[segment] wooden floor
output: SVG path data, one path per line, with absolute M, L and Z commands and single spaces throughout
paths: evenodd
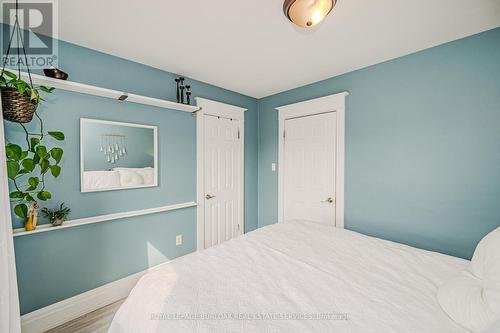
M 121 300 L 116 302 L 75 319 L 71 321 L 45 332 L 46 333 L 106 333 L 110 325 L 114 315 L 124 300 Z

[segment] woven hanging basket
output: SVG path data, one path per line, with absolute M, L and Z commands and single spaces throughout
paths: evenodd
M 31 121 L 35 112 L 37 108 L 37 103 L 33 100 L 30 99 L 28 95 L 19 93 L 19 91 L 15 88 L 9 88 L 1 87 L 1 94 L 2 110 L 4 119 L 14 122 L 21 123 L 27 123 Z

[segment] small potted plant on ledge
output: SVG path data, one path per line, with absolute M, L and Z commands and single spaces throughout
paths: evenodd
M 62 203 L 59 208 L 60 209 L 54 210 L 49 210 L 48 208 L 44 207 L 42 210 L 43 217 L 48 218 L 52 226 L 59 226 L 63 224 L 63 223 L 67 218 L 71 212 L 71 209 L 67 207 L 64 207 L 64 203 Z

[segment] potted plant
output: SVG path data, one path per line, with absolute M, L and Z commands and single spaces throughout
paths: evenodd
M 67 218 L 71 212 L 71 209 L 67 207 L 64 207 L 64 203 L 62 203 L 59 208 L 60 209 L 54 210 L 49 210 L 49 209 L 45 207 L 42 209 L 42 213 L 43 217 L 48 218 L 50 222 L 53 226 L 60 226 Z
M 36 111 L 37 107 L 42 100 L 40 91 L 50 93 L 55 89 L 42 86 L 36 88 L 33 84 L 25 50 L 22 39 L 17 39 L 18 75 L 5 70 L 14 35 L 12 33 L 9 40 L 0 75 L 0 87 L 2 110 L 5 119 L 19 124 L 25 132 L 26 148 L 14 143 L 6 143 L 5 150 L 7 161 L 7 169 L 8 177 L 12 182 L 14 189 L 9 195 L 11 199 L 15 202 L 14 213 L 25 220 L 25 230 L 32 230 L 36 227 L 38 207 L 35 197 L 42 201 L 51 200 L 51 194 L 46 188 L 45 178 L 49 171 L 53 177 L 58 177 L 61 171 L 60 163 L 64 151 L 58 147 L 47 148 L 43 140 L 48 136 L 60 141 L 64 140 L 64 133 L 52 131 L 45 133 L 43 121 Z M 40 133 L 30 133 L 23 124 L 32 121 L 34 114 L 40 122 Z M 19 51 L 20 47 L 24 55 L 25 65 L 28 73 L 29 83 L 21 79 L 20 64 L 22 64 L 22 56 Z M 24 34 L 18 20 L 19 12 L 16 0 L 16 13 L 13 28 L 13 32 L 17 32 L 18 37 Z
M 57 178 L 61 172 L 61 168 L 60 164 L 63 154 L 63 149 L 55 146 L 49 147 L 46 145 L 45 138 L 50 137 L 58 141 L 62 141 L 66 138 L 62 132 L 54 131 L 45 132 L 43 120 L 37 113 L 35 108 L 33 112 L 41 124 L 39 133 L 28 132 L 27 128 L 22 124 L 29 118 L 20 112 L 10 112 L 11 116 L 10 120 L 18 122 L 25 132 L 25 147 L 11 142 L 6 144 L 5 149 L 7 160 L 7 169 L 8 177 L 12 182 L 14 189 L 10 193 L 10 199 L 15 202 L 14 212 L 18 217 L 26 219 L 29 212 L 28 207 L 30 207 L 38 200 L 45 201 L 51 199 L 51 194 L 46 188 L 45 179 L 48 173 Z M 30 96 L 29 99 L 35 106 L 39 104 L 41 100 L 39 92 L 33 87 L 22 80 L 18 80 L 16 75 L 9 72 L 4 72 L 11 80 L 7 80 L 2 76 L 0 76 L 0 86 L 2 93 L 2 103 L 4 103 L 4 90 L 13 86 L 17 89 L 17 93 L 23 96 Z M 53 91 L 53 88 L 42 87 L 41 90 L 49 93 Z
M 10 121 L 20 123 L 27 123 L 31 121 L 39 103 L 43 100 L 40 95 L 40 90 L 46 93 L 50 93 L 55 89 L 43 86 L 39 86 L 39 90 L 29 83 L 23 80 L 15 74 L 9 71 L 5 70 L 0 74 L 0 87 L 2 98 L 2 109 L 4 118 Z

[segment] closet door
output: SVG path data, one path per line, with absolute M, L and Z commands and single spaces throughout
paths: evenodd
M 240 139 L 239 120 L 209 115 L 204 116 L 205 149 L 204 154 L 205 158 L 204 167 L 205 180 L 204 187 L 205 191 L 204 204 L 204 248 L 210 247 L 230 239 L 242 233 L 240 229 L 243 224 L 240 220 L 243 207 L 240 207 L 240 192 L 242 188 L 242 168 L 241 161 L 242 147 Z
M 336 124 L 336 112 L 320 114 L 289 119 L 285 120 L 284 155 L 284 191 L 283 195 L 284 203 L 284 221 L 293 220 L 307 220 L 335 225 L 335 194 Z

